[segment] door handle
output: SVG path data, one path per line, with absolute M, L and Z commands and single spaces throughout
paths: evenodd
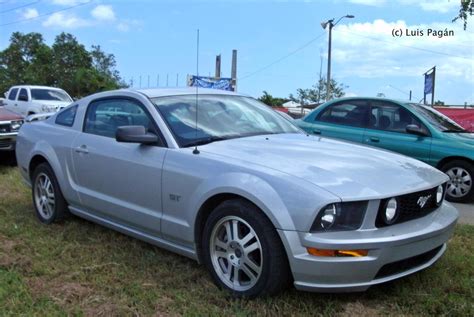
M 376 143 L 380 141 L 380 139 L 376 137 L 370 137 L 370 141 L 372 142 L 376 142 Z
M 14 106 L 18 106 L 18 104 L 14 104 Z
M 79 153 L 88 154 L 89 152 L 86 145 L 82 145 L 80 146 L 75 148 L 75 152 Z
M 321 130 L 316 130 L 318 129 L 314 130 L 313 129 L 313 134 L 321 135 L 319 134 L 321 134 Z

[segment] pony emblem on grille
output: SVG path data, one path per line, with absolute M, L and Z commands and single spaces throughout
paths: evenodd
M 431 197 L 431 195 L 427 195 L 429 196 L 420 196 L 417 202 L 417 204 L 421 207 L 419 208 L 423 208 Z

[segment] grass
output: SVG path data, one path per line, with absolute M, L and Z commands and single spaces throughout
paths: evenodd
M 474 316 L 474 226 L 458 225 L 454 236 L 449 243 L 448 251 L 436 265 L 424 271 L 394 282 L 374 287 L 363 293 L 349 294 L 321 294 L 300 292 L 290 289 L 276 297 L 251 300 L 236 300 L 216 288 L 204 268 L 193 261 L 75 217 L 61 224 L 46 226 L 40 224 L 34 216 L 30 190 L 21 182 L 17 168 L 0 165 L 0 316 L 54 316 L 75 315 L 97 316 L 122 315 L 152 315 L 163 316 L 186 315 L 340 315 L 344 316 L 361 315 L 443 315 Z

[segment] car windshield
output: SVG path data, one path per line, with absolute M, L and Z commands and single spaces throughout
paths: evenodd
M 59 101 L 65 101 L 70 102 L 72 101 L 70 97 L 63 91 L 59 90 L 47 89 L 31 89 L 31 92 L 32 100 L 36 100 Z
M 412 103 L 411 105 L 416 112 L 424 118 L 432 125 L 439 130 L 443 132 L 464 132 L 467 131 L 454 121 L 436 110 L 426 106 L 420 104 L 416 104 Z
M 288 133 L 302 133 L 297 127 L 271 109 L 256 100 L 249 97 L 226 95 L 200 95 L 197 100 L 198 110 L 196 115 L 196 95 L 181 95 L 179 96 L 159 97 L 152 100 L 172 131 L 180 146 L 185 147 L 204 144 L 227 139 L 258 135 Z

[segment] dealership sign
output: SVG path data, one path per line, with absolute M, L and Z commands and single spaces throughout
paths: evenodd
M 220 78 L 212 77 L 196 76 L 192 75 L 194 76 L 188 76 L 188 86 L 206 88 L 218 89 L 223 90 L 232 91 L 232 79 L 230 78 Z

